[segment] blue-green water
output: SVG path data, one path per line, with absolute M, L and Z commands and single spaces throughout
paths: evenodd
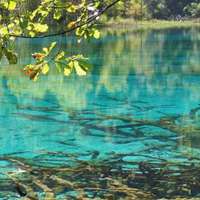
M 117 169 L 132 170 L 139 171 L 138 166 L 141 162 L 154 163 L 169 163 L 175 166 L 198 164 L 200 160 L 200 95 L 199 91 L 200 85 L 200 30 L 196 28 L 180 29 L 154 30 L 139 32 L 121 32 L 110 31 L 104 33 L 102 39 L 88 41 L 77 45 L 73 38 L 58 37 L 49 39 L 19 40 L 16 46 L 20 59 L 18 66 L 8 66 L 5 60 L 1 62 L 0 77 L 0 148 L 2 180 L 7 179 L 9 174 L 23 174 L 27 168 L 18 163 L 19 160 L 42 169 L 46 167 L 54 168 L 79 166 L 84 161 L 88 163 L 104 163 L 115 166 L 117 157 Z M 45 77 L 41 77 L 36 83 L 31 81 L 20 72 L 20 67 L 31 61 L 30 55 L 51 41 L 55 40 L 70 53 L 83 53 L 90 58 L 93 67 L 86 77 L 79 77 L 75 75 L 68 77 L 51 73 Z M 3 188 L 0 194 L 1 199 L 18 199 L 20 194 L 14 194 L 15 190 L 9 192 Z M 60 198 L 66 193 L 57 193 L 57 199 L 71 199 L 67 196 Z M 195 193 L 184 195 L 195 196 L 200 194 L 199 190 Z

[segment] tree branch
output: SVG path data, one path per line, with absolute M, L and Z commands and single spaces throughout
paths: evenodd
M 76 30 L 76 29 L 88 24 L 95 21 L 95 20 L 103 14 L 109 9 L 119 2 L 120 1 L 122 0 L 116 0 L 114 1 L 110 4 L 104 8 L 97 14 L 90 17 L 84 22 L 80 24 L 78 24 L 72 28 L 67 30 L 62 31 L 57 33 L 55 33 L 44 35 L 31 37 L 31 36 L 18 35 L 10 34 L 9 36 L 15 37 L 18 38 L 33 38 L 31 39 L 38 38 L 43 38 L 56 36 L 60 35 L 64 35 L 65 34 L 73 31 Z

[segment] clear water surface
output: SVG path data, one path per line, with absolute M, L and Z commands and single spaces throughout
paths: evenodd
M 18 66 L 9 66 L 4 59 L 0 67 L 0 154 L 1 158 L 0 162 L 1 182 L 3 188 L 0 192 L 1 199 L 20 199 L 20 192 L 14 194 L 17 189 L 8 190 L 3 181 L 9 178 L 8 174 L 22 174 L 25 169 L 19 162 L 26 162 L 40 169 L 45 168 L 75 167 L 85 162 L 93 163 L 104 162 L 111 166 L 115 164 L 118 157 L 117 165 L 120 169 L 131 170 L 138 170 L 139 163 L 176 163 L 176 166 L 198 164 L 200 160 L 200 60 L 200 30 L 196 28 L 178 29 L 153 30 L 140 32 L 117 30 L 109 30 L 104 32 L 100 40 L 85 41 L 78 45 L 73 37 L 62 37 L 30 40 L 24 39 L 18 39 L 16 48 L 20 57 Z M 83 53 L 89 58 L 93 66 L 87 76 L 81 78 L 74 75 L 67 77 L 54 73 L 44 76 L 34 83 L 22 74 L 20 70 L 22 66 L 31 61 L 30 55 L 56 39 L 59 46 L 71 53 Z M 58 193 L 56 198 L 63 194 Z

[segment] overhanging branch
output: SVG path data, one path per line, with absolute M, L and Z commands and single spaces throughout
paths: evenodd
M 79 28 L 92 22 L 96 21 L 96 19 L 106 12 L 106 11 L 112 7 L 120 1 L 122 0 L 116 0 L 114 1 L 110 4 L 108 5 L 99 12 L 99 13 L 88 18 L 85 22 L 78 24 L 72 28 L 70 29 L 65 30 L 60 32 L 44 35 L 31 37 L 32 36 L 18 35 L 10 34 L 9 36 L 15 37 L 18 38 L 41 38 L 52 37 L 60 35 L 63 35 L 73 31 Z

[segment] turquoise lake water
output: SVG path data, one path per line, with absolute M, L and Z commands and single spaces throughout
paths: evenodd
M 196 28 L 181 29 L 151 30 L 142 32 L 109 30 L 104 32 L 100 40 L 85 41 L 81 44 L 77 44 L 73 38 L 60 37 L 48 39 L 18 40 L 16 47 L 20 58 L 18 66 L 9 66 L 3 59 L 0 70 L 0 154 L 1 158 L 0 163 L 1 181 L 0 195 L 1 199 L 20 199 L 20 192 L 14 186 L 5 184 L 9 179 L 9 174 L 22 175 L 33 166 L 39 171 L 49 167 L 53 169 L 66 167 L 71 168 L 87 163 L 106 163 L 106 166 L 117 166 L 114 170 L 134 170 L 140 174 L 141 163 L 148 163 L 160 165 L 169 162 L 173 169 L 183 166 L 198 166 L 200 161 L 200 43 L 200 29 Z M 93 67 L 85 77 L 79 77 L 75 75 L 68 77 L 53 73 L 42 77 L 36 82 L 31 81 L 21 73 L 20 68 L 31 61 L 30 55 L 52 41 L 56 40 L 61 48 L 65 49 L 70 53 L 82 53 L 90 58 Z M 56 199 L 73 199 L 66 196 L 66 191 L 56 193 Z M 200 194 L 199 190 L 192 191 L 179 194 L 185 196 L 196 196 Z M 160 198 L 166 195 L 154 193 Z M 22 163 L 28 163 L 29 167 L 23 166 Z

